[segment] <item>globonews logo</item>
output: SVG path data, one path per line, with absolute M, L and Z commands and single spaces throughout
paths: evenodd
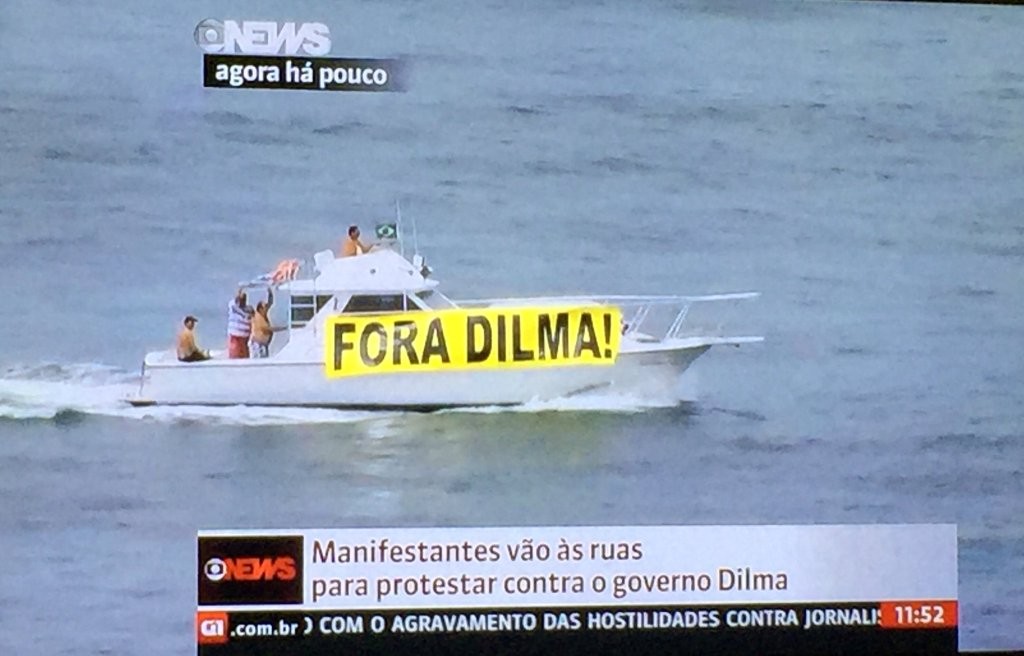
M 303 536 L 281 536 L 277 537 L 200 537 L 198 549 L 198 605 L 241 604 L 302 604 L 303 583 L 302 572 Z
M 270 581 L 275 580 L 290 581 L 296 578 L 297 564 L 294 558 L 289 556 L 274 557 L 210 558 L 203 566 L 204 573 L 207 579 L 213 582 L 226 581 Z
M 306 23 L 263 21 L 205 19 L 196 26 L 194 36 L 196 43 L 204 52 L 212 54 L 291 55 L 304 54 L 314 56 L 327 55 L 331 49 L 330 29 L 324 24 L 316 22 Z
M 196 618 L 196 635 L 198 644 L 222 644 L 228 642 L 228 635 L 229 621 L 227 612 L 198 612 Z

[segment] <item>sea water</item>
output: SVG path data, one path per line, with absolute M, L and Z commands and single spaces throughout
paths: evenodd
M 195 537 L 198 528 L 669 523 L 956 522 L 959 526 L 962 648 L 1020 647 L 1024 605 L 1024 184 L 1024 14 L 1012 8 L 861 3 L 725 2 L 362 3 L 100 2 L 12 1 L 0 8 L 0 365 L 0 548 L 10 563 L 0 575 L 0 653 L 192 653 Z M 761 291 L 728 314 L 736 333 L 765 335 L 765 343 L 712 350 L 663 395 L 597 394 L 525 405 L 421 414 L 242 408 L 130 408 L 120 400 L 136 389 L 143 352 L 170 346 L 182 315 L 195 314 L 202 347 L 223 348 L 226 307 L 236 285 L 287 259 L 338 246 L 347 226 L 391 219 L 395 198 L 444 290 L 456 297 L 591 293 L 652 294 Z M 406 58 L 411 87 L 399 95 L 201 89 L 202 60 L 191 29 L 209 17 L 320 21 L 330 26 L 334 56 Z

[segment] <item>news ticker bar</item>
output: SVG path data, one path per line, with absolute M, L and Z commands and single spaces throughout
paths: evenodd
M 419 653 L 474 654 L 592 654 L 741 653 L 815 655 L 846 653 L 905 653 L 942 655 L 957 653 L 956 602 L 951 600 L 830 604 L 785 604 L 696 606 L 501 608 L 462 610 L 396 609 L 372 612 L 292 611 L 199 611 L 195 620 L 199 656 L 217 656 L 266 654 L 315 656 L 342 653 L 365 654 Z M 923 608 L 931 608 L 928 622 L 920 621 Z M 905 608 L 907 615 L 894 613 L 893 608 Z
M 334 91 L 389 92 L 404 91 L 407 85 L 406 62 L 400 59 L 337 58 L 293 56 L 265 56 L 204 54 L 204 87 L 240 89 L 268 89 Z

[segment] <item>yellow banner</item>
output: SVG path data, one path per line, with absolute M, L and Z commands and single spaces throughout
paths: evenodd
M 325 365 L 326 375 L 332 377 L 385 373 L 575 365 L 612 365 L 618 356 L 621 328 L 621 314 L 618 308 L 601 306 L 577 307 L 543 307 L 464 309 L 365 315 L 334 315 L 326 323 Z

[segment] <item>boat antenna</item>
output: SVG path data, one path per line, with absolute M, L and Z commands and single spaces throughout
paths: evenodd
M 401 217 L 400 202 L 397 197 L 395 201 L 396 207 L 396 220 L 398 232 L 400 251 L 400 253 L 404 259 L 404 242 Z
M 414 212 L 412 222 L 413 220 L 413 255 L 420 255 L 420 237 L 419 232 L 416 231 L 416 215 Z

